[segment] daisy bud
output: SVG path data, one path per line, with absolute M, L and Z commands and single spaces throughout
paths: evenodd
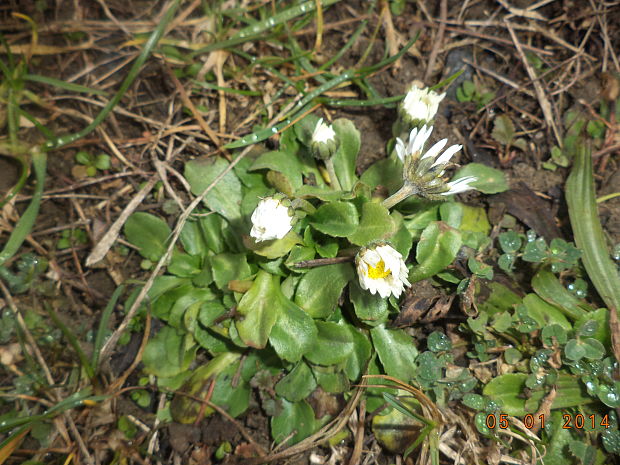
M 434 91 L 427 88 L 420 88 L 416 85 L 412 83 L 404 99 L 399 107 L 399 115 L 406 128 L 419 127 L 423 125 L 431 123 L 437 112 L 440 103 L 447 94 L 438 94 Z
M 284 204 L 285 201 L 283 195 L 277 195 L 272 197 L 268 197 L 261 199 L 251 216 L 252 228 L 249 235 L 257 242 L 283 238 L 292 228 L 293 222 L 293 213 L 291 208 Z
M 312 135 L 311 142 L 311 146 L 312 152 L 315 158 L 323 160 L 326 160 L 331 158 L 337 150 L 339 143 L 338 137 L 332 127 L 324 122 L 322 118 L 318 120 L 318 121 Z
M 406 286 L 411 286 L 407 279 L 408 271 L 401 254 L 389 245 L 384 243 L 376 243 L 360 249 L 356 257 L 356 266 L 360 285 L 364 290 L 368 290 L 373 294 L 379 293 L 381 297 L 385 298 L 392 294 L 396 297 L 400 296 Z

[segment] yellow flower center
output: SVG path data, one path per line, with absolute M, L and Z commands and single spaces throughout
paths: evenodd
M 381 279 L 386 277 L 392 273 L 390 269 L 385 270 L 385 264 L 383 260 L 380 260 L 375 267 L 369 266 L 367 273 L 369 278 L 376 279 Z

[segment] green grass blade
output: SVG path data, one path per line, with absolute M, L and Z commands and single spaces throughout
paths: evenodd
M 77 133 L 61 136 L 45 144 L 45 149 L 48 150 L 56 149 L 73 142 L 85 136 L 94 130 L 107 116 L 118 103 L 135 79 L 154 48 L 164 33 L 167 26 L 173 17 L 180 4 L 180 0 L 175 0 L 165 14 L 161 21 L 156 28 L 151 34 L 140 54 L 132 66 L 127 76 L 114 96 L 100 112 L 90 125 Z
M 20 176 L 17 182 L 13 187 L 9 193 L 0 201 L 0 209 L 9 201 L 16 196 L 25 184 L 28 176 L 28 167 L 24 161 L 22 157 L 14 157 L 20 164 L 21 169 Z
M 364 100 L 354 99 L 334 99 L 321 97 L 316 99 L 319 102 L 329 106 L 342 107 L 367 107 L 380 105 L 383 106 L 394 106 L 392 105 L 404 99 L 405 95 L 403 93 L 402 95 L 380 98 Z
M 22 116 L 31 122 L 48 140 L 53 138 L 54 136 L 53 132 L 46 127 L 37 120 L 34 116 L 20 108 L 19 111 L 19 115 Z
M 376 64 L 360 69 L 359 73 L 362 77 L 366 77 L 369 74 L 389 65 L 397 60 L 405 54 L 409 49 L 417 40 L 420 34 L 419 32 L 411 39 L 409 40 L 399 52 L 392 56 Z
M 620 309 L 620 278 L 616 266 L 612 261 L 606 245 L 606 241 L 598 214 L 594 184 L 591 153 L 590 148 L 582 144 L 577 149 L 572 170 L 566 185 L 566 196 L 571 224 L 574 233 L 575 243 L 583 252 L 582 260 L 588 275 L 602 299 L 612 312 Z
M 107 92 L 97 89 L 89 88 L 89 87 L 78 84 L 66 82 L 55 78 L 33 74 L 26 74 L 23 78 L 28 81 L 35 82 L 48 85 L 66 90 L 72 92 L 85 93 L 89 94 L 102 95 L 107 95 Z
M 200 87 L 211 90 L 220 90 L 227 93 L 239 95 L 250 96 L 262 96 L 262 92 L 249 90 L 237 89 L 229 87 L 218 86 L 218 85 L 207 82 L 202 82 L 192 79 L 192 83 Z
M 366 29 L 368 22 L 367 20 L 363 20 L 347 42 L 333 57 L 318 68 L 321 72 L 327 69 L 339 60 L 355 43 L 362 32 Z
M 54 310 L 50 306 L 46 305 L 46 308 L 51 318 L 61 331 L 69 343 L 76 352 L 81 363 L 88 377 L 92 380 L 95 374 L 93 367 L 83 350 L 77 338 L 73 333 L 62 321 Z
M 46 167 L 47 157 L 46 153 L 37 146 L 32 151 L 32 164 L 36 179 L 36 184 L 33 196 L 29 205 L 20 218 L 11 234 L 0 255 L 0 267 L 15 254 L 27 236 L 31 231 L 38 214 L 39 209 L 43 192 L 46 174 Z
M 232 38 L 222 41 L 207 45 L 191 54 L 192 58 L 198 55 L 216 50 L 229 48 L 240 44 L 249 41 L 266 39 L 265 33 L 273 29 L 277 26 L 295 18 L 295 17 L 309 13 L 316 9 L 316 1 L 310 0 L 287 9 L 268 18 L 251 25 L 238 31 Z M 340 1 L 341 0 L 322 0 L 322 7 L 327 7 Z
M 104 343 L 105 335 L 106 330 L 113 311 L 120 296 L 124 290 L 124 286 L 120 285 L 114 292 L 111 297 L 102 314 L 95 340 L 93 354 L 91 364 L 97 372 L 100 353 Z

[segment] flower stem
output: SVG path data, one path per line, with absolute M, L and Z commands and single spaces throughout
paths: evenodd
M 382 202 L 383 206 L 389 209 L 407 198 L 415 193 L 415 189 L 406 182 L 399 190 Z
M 335 190 L 342 190 L 340 184 L 336 175 L 333 163 L 332 158 L 329 158 L 325 160 L 325 165 L 330 179 L 330 183 L 331 187 Z

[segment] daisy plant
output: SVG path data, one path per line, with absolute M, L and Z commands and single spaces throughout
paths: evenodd
M 341 118 L 330 122 L 310 114 L 282 132 L 277 149 L 260 148 L 231 165 L 225 158 L 201 157 L 186 162 L 184 174 L 193 194 L 198 195 L 211 186 L 201 205 L 182 229 L 179 243 L 167 261 L 167 273 L 155 278 L 145 310 L 160 321 L 161 329 L 148 341 L 142 358 L 145 374 L 156 375 L 159 385 L 177 393 L 169 406 L 172 419 L 189 424 L 214 411 L 195 401 L 209 395 L 210 401 L 236 417 L 249 407 L 251 389 L 264 389 L 263 408 L 272 415 L 271 428 L 275 442 L 298 443 L 326 423 L 327 417 L 317 419 L 308 398 L 318 386 L 328 395 L 344 394 L 368 369 L 409 382 L 416 382 L 418 349 L 410 333 L 394 325 L 406 294 L 419 280 L 441 275 L 448 285 L 466 278 L 447 270 L 464 244 L 474 251 L 486 244 L 488 229 L 484 210 L 455 203 L 453 195 L 472 188 L 473 177 L 468 175 L 454 181 L 445 180 L 452 159 L 462 148 L 444 139 L 424 150 L 434 128 L 428 125 L 444 95 L 412 88 L 400 109 L 422 125 L 410 131 L 407 143 L 397 138 L 394 154 L 358 172 L 358 155 L 365 151 L 359 131 L 351 121 Z M 125 236 L 147 261 L 156 262 L 164 256 L 172 232 L 167 222 L 149 213 L 137 212 L 125 224 Z M 371 411 L 384 403 L 383 396 L 368 392 L 367 408 Z M 411 212 L 411 203 L 399 204 L 410 195 L 423 200 Z

